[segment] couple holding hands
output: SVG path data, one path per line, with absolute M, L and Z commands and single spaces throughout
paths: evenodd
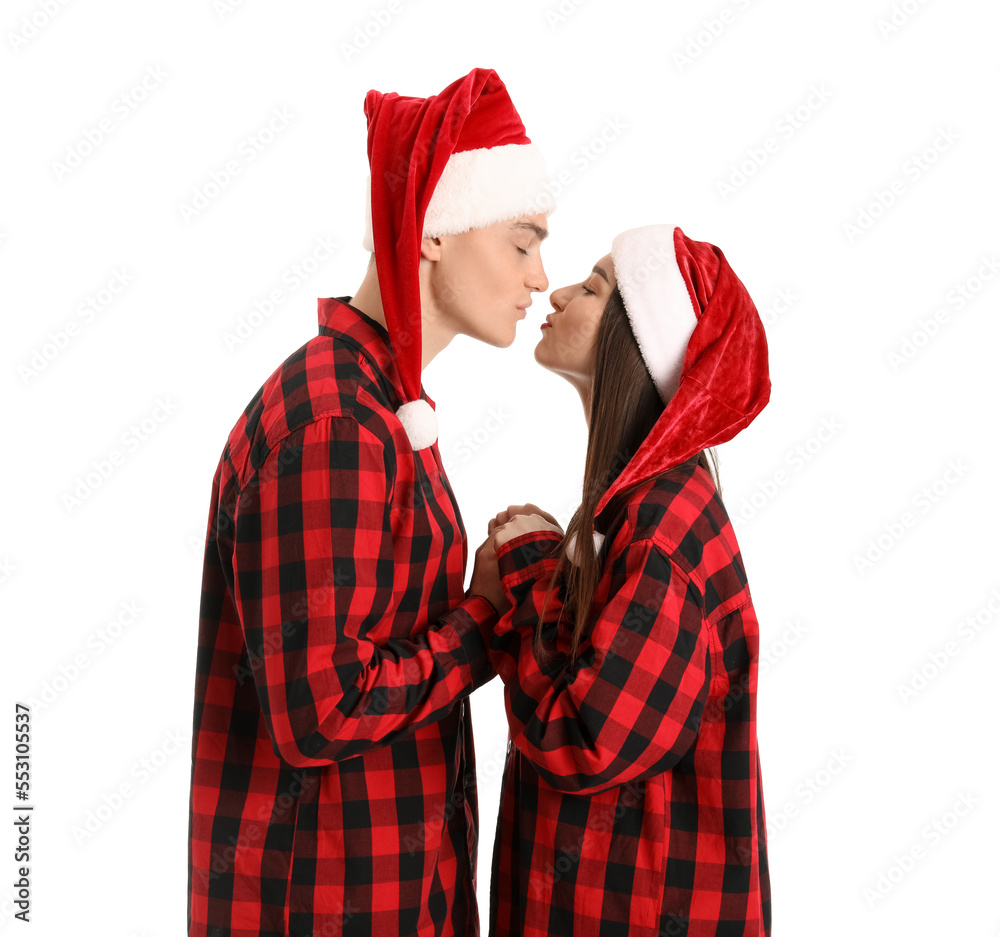
M 496 72 L 477 68 L 429 99 L 368 92 L 368 272 L 354 296 L 319 300 L 319 334 L 285 359 L 251 399 L 226 441 L 213 481 L 203 574 L 196 673 L 188 854 L 188 934 L 207 937 L 478 934 L 477 867 L 479 819 L 469 694 L 499 674 L 510 729 L 490 879 L 490 935 L 768 935 L 771 907 L 756 714 L 759 635 L 745 569 L 708 455 L 753 420 L 770 399 L 766 340 L 755 306 L 720 249 L 663 223 L 620 232 L 580 281 L 554 290 L 534 359 L 578 389 L 589 431 L 582 498 L 566 529 L 535 505 L 512 505 L 491 520 L 465 591 L 469 541 L 438 450 L 435 405 L 420 382 L 421 370 L 459 334 L 506 348 L 535 293 L 549 288 L 540 253 L 552 204 L 545 168 Z

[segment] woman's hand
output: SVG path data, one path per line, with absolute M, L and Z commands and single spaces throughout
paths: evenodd
M 498 513 L 493 520 L 489 522 L 489 530 L 491 534 L 495 526 L 501 526 L 508 522 L 516 515 L 538 515 L 545 519 L 561 533 L 563 532 L 555 517 L 532 503 L 521 505 L 509 505 L 507 509 Z
M 560 534 L 564 533 L 554 517 L 530 504 L 521 506 L 509 506 L 507 510 L 500 513 L 488 523 L 488 531 L 493 537 L 494 552 L 498 550 L 502 544 L 522 534 L 538 530 L 552 530 Z
M 563 533 L 554 517 L 532 504 L 520 505 L 510 505 L 506 511 L 501 512 L 488 522 L 488 533 L 486 539 L 476 551 L 475 564 L 469 593 L 488 598 L 502 617 L 511 607 L 502 588 L 498 571 L 496 551 L 500 544 L 521 533 L 541 529 L 551 529 Z

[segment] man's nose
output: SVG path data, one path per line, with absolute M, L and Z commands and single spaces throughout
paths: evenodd
M 539 261 L 537 270 L 533 272 L 529 289 L 540 292 L 544 291 L 548 288 L 549 282 L 544 270 L 543 264 Z

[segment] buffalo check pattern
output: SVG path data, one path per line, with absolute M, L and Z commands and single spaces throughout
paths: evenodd
M 394 413 L 402 392 L 385 328 L 351 306 L 346 298 L 319 300 L 319 334 L 285 359 L 254 395 L 229 435 L 213 478 L 204 560 L 196 667 L 189 822 L 188 933 L 194 937 L 275 937 L 279 935 L 466 935 L 480 932 L 475 892 L 478 812 L 469 693 L 495 675 L 485 649 L 498 615 L 489 600 L 463 592 L 468 549 L 465 529 L 436 444 L 414 453 Z
M 770 893 L 761 774 L 756 733 L 758 629 L 742 559 L 728 515 L 709 474 L 692 459 L 670 477 L 653 478 L 634 492 L 609 526 L 601 553 L 604 568 L 576 663 L 567 664 L 571 624 L 557 619 L 567 597 L 562 579 L 555 585 L 543 622 L 543 638 L 556 659 L 539 658 L 531 642 L 545 591 L 553 580 L 558 531 L 523 533 L 499 546 L 498 560 L 504 591 L 513 606 L 498 622 L 488 653 L 503 682 L 510 736 L 494 850 L 490 919 L 490 936 L 515 935 L 746 937 L 770 934 Z

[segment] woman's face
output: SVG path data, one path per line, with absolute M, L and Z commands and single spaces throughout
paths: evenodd
M 550 302 L 554 311 L 546 317 L 550 327 L 543 327 L 540 340 L 536 346 L 534 356 L 540 365 L 577 383 L 593 381 L 596 351 L 595 342 L 598 327 L 606 304 L 617 282 L 610 252 L 598 260 L 589 274 L 582 281 L 551 291 Z

